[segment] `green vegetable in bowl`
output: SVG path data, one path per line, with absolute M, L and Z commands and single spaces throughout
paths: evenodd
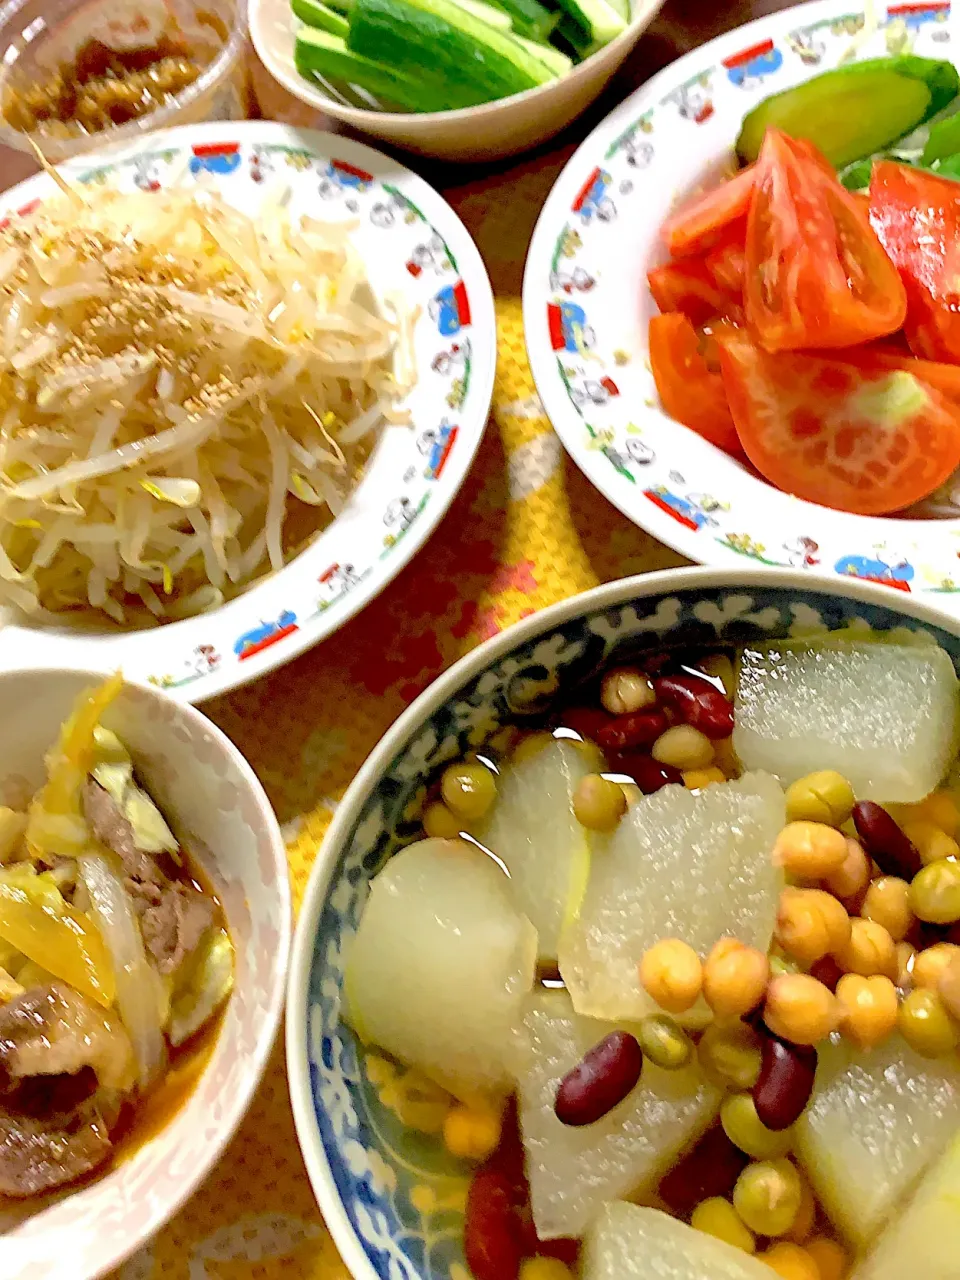
M 952 63 L 909 55 L 856 62 L 825 73 L 761 102 L 745 119 L 736 145 L 737 155 L 746 163 L 756 159 L 767 127 L 776 127 L 794 137 L 804 138 L 815 144 L 833 164 L 840 168 L 882 150 L 943 109 L 960 92 L 960 78 Z

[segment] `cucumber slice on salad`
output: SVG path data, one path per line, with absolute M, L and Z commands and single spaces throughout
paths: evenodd
M 950 63 L 908 55 L 853 63 L 822 74 L 798 86 L 765 99 L 745 118 L 736 146 L 738 156 L 747 163 L 756 159 L 767 127 L 777 127 L 793 137 L 804 138 L 815 144 L 833 164 L 840 168 L 889 146 L 940 110 L 957 95 L 960 84 L 956 69 Z
M 295 44 L 295 63 L 299 73 L 309 79 L 315 74 L 357 85 L 378 98 L 383 98 L 408 111 L 436 111 L 448 109 L 449 104 L 432 83 L 423 80 L 417 81 L 376 60 L 365 57 L 349 49 L 343 39 L 327 31 L 305 26 L 297 34 Z
M 345 40 L 350 27 L 347 19 L 338 12 L 317 0 L 291 0 L 291 7 L 295 16 L 310 27 L 326 31 Z
M 355 0 L 351 12 L 348 47 L 353 53 L 397 69 L 405 79 L 421 78 L 426 66 L 453 108 L 471 106 L 530 89 L 555 78 L 554 71 L 506 32 L 497 31 L 450 0 Z

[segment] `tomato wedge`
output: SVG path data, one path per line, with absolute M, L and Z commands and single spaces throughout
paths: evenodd
M 686 259 L 655 268 L 648 273 L 648 282 L 651 293 L 660 311 L 664 313 L 679 312 L 686 316 L 695 327 L 719 317 L 741 320 L 743 314 L 739 296 L 721 287 L 713 273 L 702 259 Z
M 811 154 L 809 147 L 801 147 L 775 129 L 767 131 L 757 165 L 757 181 L 747 220 L 744 298 L 747 322 L 756 339 L 769 351 L 845 347 L 893 333 L 902 325 L 906 312 L 906 295 L 897 270 L 887 256 L 861 204 Z
M 682 257 L 700 254 L 716 245 L 738 221 L 746 218 L 753 191 L 755 178 L 755 166 L 750 166 L 715 188 L 711 188 L 665 222 L 662 232 L 667 248 L 674 257 Z
M 697 334 L 689 320 L 682 314 L 672 313 L 652 317 L 649 328 L 649 352 L 652 371 L 664 410 L 668 415 L 727 452 L 737 454 L 742 452 L 727 402 L 721 375 L 710 370 L 701 351 Z
M 933 387 L 948 400 L 960 406 L 960 366 L 954 364 L 917 359 L 905 351 L 901 352 L 894 349 L 882 349 L 867 346 L 836 352 L 836 358 L 850 364 L 867 373 L 881 371 L 902 370 L 912 374 L 928 386 Z
M 930 494 L 960 465 L 960 408 L 907 369 L 862 370 L 840 361 L 807 354 L 768 353 L 740 333 L 728 330 L 720 337 L 720 358 L 724 387 L 742 447 L 761 475 L 780 489 L 820 505 L 865 515 L 878 515 L 902 509 Z
M 870 218 L 889 256 L 897 266 L 905 286 L 908 303 L 905 331 L 910 348 L 917 356 L 934 361 L 960 362 L 960 183 L 886 160 L 874 164 L 870 187 Z

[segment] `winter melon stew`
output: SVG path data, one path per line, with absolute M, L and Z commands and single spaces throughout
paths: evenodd
M 444 769 L 422 798 L 420 838 L 396 850 L 376 876 L 346 956 L 344 1010 L 357 1035 L 404 1063 L 419 1104 L 409 1114 L 468 1171 L 464 1256 L 474 1280 L 760 1280 L 772 1271 L 789 1280 L 957 1279 L 960 1185 L 960 791 L 957 676 L 945 651 L 905 631 L 774 642 L 731 651 L 658 653 L 599 673 L 532 725 L 500 727 L 487 745 Z
M 136 781 L 136 760 L 99 720 L 123 686 L 119 674 L 82 693 L 46 757 L 46 780 L 22 811 L 0 806 L 0 1199 L 34 1200 L 102 1170 L 148 1135 L 183 1102 L 209 1056 L 220 1010 L 233 987 L 234 951 L 220 907 L 154 803 Z

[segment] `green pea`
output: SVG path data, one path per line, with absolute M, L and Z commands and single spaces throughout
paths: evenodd
M 693 1050 L 692 1042 L 682 1029 L 671 1019 L 664 1015 L 649 1015 L 639 1023 L 638 1038 L 643 1054 L 655 1065 L 667 1070 L 676 1070 L 690 1062 Z

